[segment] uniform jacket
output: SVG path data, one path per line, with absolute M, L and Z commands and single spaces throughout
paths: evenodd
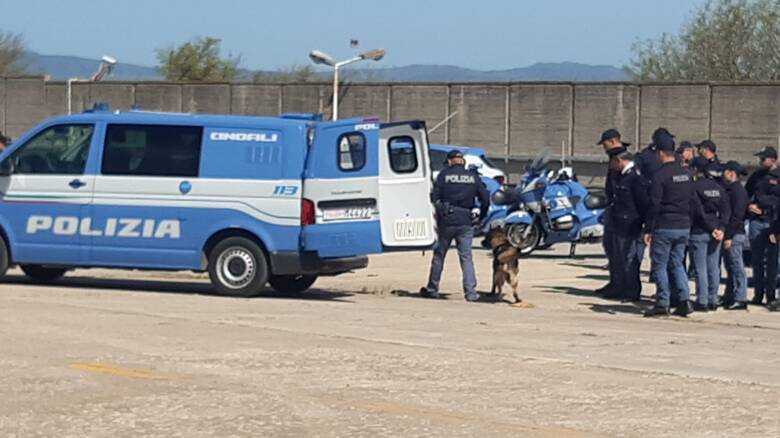
M 650 206 L 645 223 L 645 232 L 650 233 L 658 229 L 690 230 L 693 216 L 701 213 L 701 203 L 695 193 L 690 173 L 676 162 L 671 162 L 662 165 L 660 169 L 654 174 L 651 184 L 650 195 Z
M 717 229 L 725 231 L 731 216 L 731 208 L 729 199 L 727 194 L 725 188 L 714 179 L 702 177 L 693 182 L 696 194 L 701 204 L 701 213 L 694 218 L 691 230 L 691 234 L 709 234 Z
M 613 202 L 609 211 L 613 231 L 623 236 L 633 236 L 641 234 L 643 223 L 650 205 L 649 186 L 649 181 L 641 175 L 636 166 L 632 163 L 630 168 L 625 169 L 623 173 L 617 173 L 614 183 L 614 193 Z
M 725 231 L 725 240 L 731 240 L 734 236 L 745 233 L 744 222 L 749 201 L 746 189 L 737 180 L 736 182 L 727 184 L 726 189 L 730 204 L 731 209 L 731 213 L 728 225 Z
M 440 225 L 461 226 L 470 226 L 472 222 L 471 210 L 475 207 L 477 197 L 480 201 L 481 218 L 485 218 L 490 202 L 489 195 L 478 173 L 467 169 L 461 165 L 456 165 L 442 170 L 435 181 L 433 193 L 433 201 L 437 208 L 437 220 Z

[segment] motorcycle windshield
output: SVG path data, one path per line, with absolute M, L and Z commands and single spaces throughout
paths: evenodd
M 538 172 L 545 168 L 547 163 L 549 162 L 551 153 L 550 149 L 544 148 L 539 154 L 531 163 L 528 168 L 528 172 L 531 173 Z

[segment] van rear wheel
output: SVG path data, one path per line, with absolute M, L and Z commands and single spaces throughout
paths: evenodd
M 4 239 L 0 236 L 0 277 L 5 276 L 9 266 L 10 258 L 7 246 Z
M 25 275 L 35 282 L 41 282 L 46 283 L 55 281 L 64 276 L 68 269 L 64 268 L 48 267 L 40 265 L 30 265 L 26 264 L 20 266 Z
M 251 240 L 243 237 L 230 237 L 218 243 L 209 254 L 209 263 L 208 270 L 211 281 L 216 290 L 220 295 L 238 297 L 254 297 L 260 294 L 262 287 L 267 283 L 269 274 L 267 259 L 261 248 Z
M 309 275 L 274 275 L 270 277 L 269 282 L 270 286 L 276 291 L 282 293 L 300 293 L 306 291 L 314 284 L 317 279 L 317 276 Z

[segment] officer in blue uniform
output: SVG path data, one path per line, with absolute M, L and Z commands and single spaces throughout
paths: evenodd
M 731 208 L 725 188 L 716 179 L 720 177 L 722 170 L 719 164 L 714 161 L 709 161 L 704 155 L 694 159 L 691 166 L 695 171 L 694 189 L 702 206 L 702 215 L 694 218 L 691 230 L 689 251 L 695 267 L 695 272 L 697 299 L 693 310 L 700 312 L 716 311 L 718 307 L 718 294 L 721 276 L 720 267 L 720 251 L 726 228 L 731 217 Z
M 609 150 L 611 169 L 617 173 L 614 183 L 614 193 L 612 205 L 608 212 L 612 226 L 611 232 L 614 245 L 614 260 L 610 262 L 615 264 L 613 285 L 613 292 L 606 294 L 604 298 L 618 298 L 625 302 L 636 302 L 640 300 L 641 294 L 640 268 L 644 247 L 642 240 L 643 219 L 649 206 L 649 184 L 646 179 L 641 176 L 633 161 L 633 155 L 624 147 Z
M 660 133 L 655 141 L 656 156 L 661 167 L 653 176 L 650 193 L 651 202 L 645 223 L 645 245 L 651 245 L 652 272 L 656 285 L 656 302 L 654 307 L 645 312 L 646 317 L 669 315 L 671 289 L 670 285 L 674 283 L 678 301 L 675 314 L 684 317 L 692 312 L 689 296 L 688 280 L 684 265 L 684 255 L 690 234 L 691 220 L 694 213 L 700 211 L 701 206 L 695 193 L 690 173 L 680 165 L 675 156 L 675 141 L 669 134 Z M 668 270 L 671 261 L 672 271 L 670 276 Z
M 722 251 L 727 274 L 726 289 L 721 303 L 726 310 L 747 310 L 747 280 L 743 258 L 743 250 L 746 240 L 744 221 L 749 201 L 746 190 L 739 181 L 739 176 L 748 174 L 737 161 L 729 161 L 724 166 L 723 179 L 730 203 L 731 216 L 725 232 Z
M 472 211 L 478 198 L 480 207 L 480 221 L 485 217 L 490 203 L 489 195 L 477 172 L 465 169 L 465 162 L 462 152 L 453 150 L 447 156 L 449 167 L 440 172 L 434 185 L 432 200 L 436 208 L 438 231 L 438 240 L 432 261 L 428 283 L 420 292 L 422 296 L 429 298 L 440 298 L 439 291 L 440 280 L 446 255 L 453 239 L 456 241 L 463 278 L 462 284 L 466 300 L 472 302 L 479 301 L 479 296 L 476 291 L 477 281 L 472 258 L 472 242 L 474 233 Z
M 621 269 L 620 262 L 615 260 L 616 251 L 615 246 L 614 235 L 610 212 L 613 207 L 608 207 L 604 215 L 604 227 L 603 248 L 607 257 L 609 270 L 609 282 L 604 286 L 596 290 L 595 293 L 610 298 L 618 297 L 622 293 L 616 285 L 614 281 L 617 274 L 615 269 Z M 620 132 L 615 129 L 610 129 L 603 132 L 599 141 L 597 144 L 602 146 L 606 154 L 611 157 L 611 151 L 625 150 L 631 145 L 622 141 Z M 621 172 L 614 170 L 610 163 L 607 171 L 605 189 L 608 205 L 611 205 L 614 199 L 614 183 Z
M 752 257 L 754 296 L 751 303 L 755 305 L 764 305 L 764 298 L 768 304 L 775 299 L 778 274 L 778 245 L 770 240 L 771 231 L 773 221 L 778 217 L 778 205 L 780 197 L 776 189 L 780 184 L 780 169 L 774 167 L 776 162 L 776 153 L 768 147 L 758 155 L 761 160 L 761 169 L 756 171 L 749 181 L 746 190 L 752 195 L 748 210 L 748 216 L 750 220 L 749 235 Z

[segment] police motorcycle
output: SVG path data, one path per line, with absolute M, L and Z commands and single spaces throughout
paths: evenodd
M 598 243 L 603 237 L 604 230 L 602 220 L 607 203 L 605 196 L 592 194 L 581 184 L 577 180 L 572 168 L 564 167 L 557 171 L 548 169 L 550 150 L 544 150 L 528 167 L 519 184 L 512 192 L 500 190 L 492 194 L 492 204 L 496 204 L 495 210 L 491 207 L 484 228 L 488 230 L 497 226 L 504 230 L 511 244 L 520 249 L 521 255 L 528 256 L 536 249 L 564 242 L 571 243 L 570 256 L 574 255 L 576 243 Z

